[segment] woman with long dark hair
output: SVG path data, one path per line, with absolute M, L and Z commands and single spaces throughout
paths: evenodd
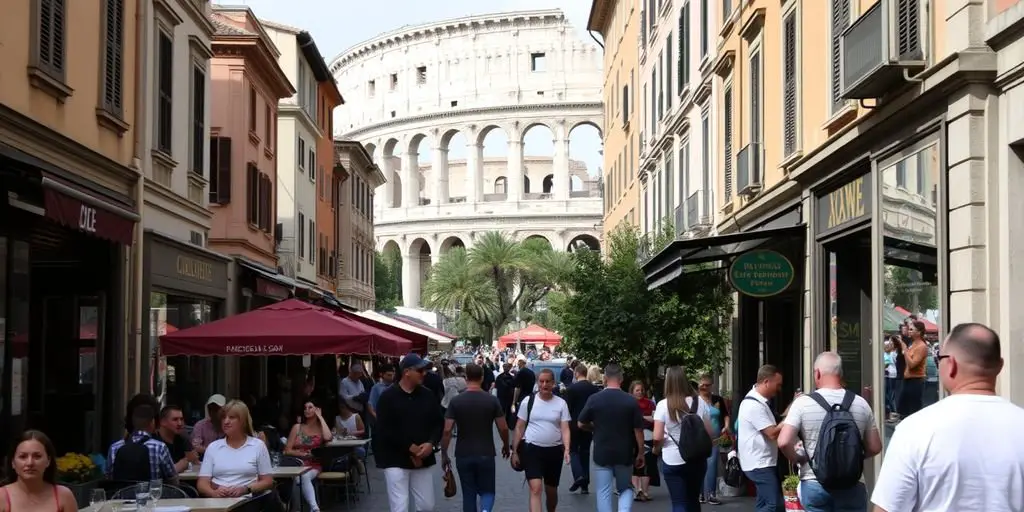
M 46 512 L 77 512 L 78 508 L 74 495 L 69 489 L 56 483 L 56 458 L 54 446 L 45 434 L 36 430 L 27 430 L 22 435 L 10 455 L 10 467 L 8 471 L 8 484 L 2 487 L 3 496 L 0 500 L 0 511 L 5 512 L 21 511 Z
M 302 460 L 303 464 L 311 468 L 311 469 L 295 480 L 301 489 L 302 495 L 313 512 L 319 512 L 313 481 L 322 469 L 318 461 L 312 455 L 312 450 L 322 446 L 333 438 L 331 428 L 323 417 L 321 409 L 308 397 L 303 403 L 303 412 L 300 423 L 295 424 L 291 430 L 284 453 Z
M 700 497 L 707 466 L 707 460 L 685 462 L 682 458 L 677 444 L 685 434 L 681 426 L 682 418 L 692 410 L 693 402 L 697 401 L 696 412 L 702 419 L 710 436 L 712 429 L 710 415 L 706 403 L 697 397 L 688 380 L 684 369 L 678 365 L 666 369 L 664 389 L 664 398 L 656 406 L 654 416 L 654 436 L 655 453 L 661 454 L 661 471 L 670 496 L 672 512 L 697 512 L 701 510 Z

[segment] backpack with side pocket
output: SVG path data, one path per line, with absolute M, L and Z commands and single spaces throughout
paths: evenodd
M 519 441 L 516 447 L 516 452 L 519 459 L 519 465 L 510 463 L 513 470 L 517 472 L 523 471 L 522 460 L 523 455 L 526 444 L 525 437 L 527 429 L 529 425 L 536 395 L 532 394 L 528 397 L 527 406 L 527 413 L 524 425 L 523 436 Z
M 827 490 L 838 490 L 851 488 L 859 482 L 862 475 L 865 452 L 862 435 L 850 410 L 856 396 L 853 392 L 847 390 L 841 403 L 829 404 L 821 394 L 816 392 L 808 395 L 827 412 L 820 425 L 816 447 L 810 461 L 811 468 L 819 484 Z
M 145 443 L 151 439 L 149 436 L 143 436 L 135 440 L 130 438 L 115 452 L 113 464 L 111 468 L 111 479 L 119 481 L 148 481 L 154 477 L 151 473 L 150 452 Z
M 712 441 L 702 418 L 697 414 L 699 407 L 699 396 L 692 396 L 689 411 L 682 415 L 678 420 L 680 434 L 678 439 L 672 436 L 666 428 L 666 432 L 676 445 L 682 459 L 687 462 L 706 460 L 712 454 Z

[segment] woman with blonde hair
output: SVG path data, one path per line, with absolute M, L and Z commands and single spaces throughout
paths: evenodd
M 239 497 L 249 494 L 259 494 L 272 488 L 274 484 L 269 452 L 265 443 L 255 436 L 249 409 L 243 401 L 231 400 L 224 405 L 220 412 L 221 429 L 225 436 L 213 442 L 208 446 L 200 468 L 197 484 L 198 491 L 205 497 Z
M 697 397 L 689 382 L 684 369 L 680 366 L 673 366 L 666 369 L 664 389 L 664 399 L 657 403 L 654 414 L 654 453 L 661 455 L 661 470 L 670 496 L 672 512 L 697 512 L 701 511 L 700 496 L 707 465 L 706 459 L 684 461 L 680 452 L 678 443 L 683 435 L 682 422 L 685 415 L 696 414 L 703 420 L 704 426 L 710 436 L 711 430 L 711 422 L 709 410 L 705 402 Z
M 602 371 L 597 365 L 590 367 L 590 368 L 587 374 L 587 380 L 596 386 L 602 389 L 604 388 L 604 381 Z

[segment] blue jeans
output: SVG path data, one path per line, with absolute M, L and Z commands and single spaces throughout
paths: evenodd
M 608 467 L 595 465 L 594 470 L 597 498 L 596 502 L 597 512 L 614 512 L 613 502 L 614 498 L 613 491 L 619 491 L 618 512 L 630 512 L 634 494 L 631 481 L 633 465 L 620 465 Z
M 702 483 L 706 470 L 706 461 L 676 465 L 668 465 L 661 461 L 660 465 L 665 484 L 669 492 L 671 503 L 671 512 L 701 512 L 701 507 L 699 500 Z
M 784 502 L 782 494 L 781 487 L 776 467 L 772 466 L 773 467 L 761 468 L 743 472 L 747 477 L 755 486 L 757 496 L 756 497 L 755 508 L 756 512 L 784 512 Z
M 455 463 L 462 489 L 463 505 L 463 512 L 477 512 L 477 499 L 479 495 L 480 511 L 489 512 L 493 509 L 496 490 L 496 475 L 495 456 L 463 456 L 456 458 Z
M 591 434 L 577 429 L 573 429 L 570 445 L 570 464 L 574 482 L 580 482 L 583 487 L 589 486 L 590 480 L 591 444 L 592 438 Z
M 706 497 L 717 496 L 717 484 L 718 468 L 720 448 L 718 444 L 713 444 L 711 455 L 707 458 L 707 468 L 705 472 L 701 495 Z
M 896 385 L 897 379 L 893 377 L 885 377 L 885 404 L 887 413 L 893 413 L 897 411 L 896 401 L 898 396 L 897 383 Z
M 827 491 L 815 480 L 805 480 L 800 483 L 801 504 L 806 512 L 865 512 L 868 507 L 868 497 L 864 483 L 858 483 L 855 487 L 848 489 Z

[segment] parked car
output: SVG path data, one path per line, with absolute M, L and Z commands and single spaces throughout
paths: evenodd
M 567 359 L 559 359 L 553 359 L 545 361 L 538 360 L 528 361 L 527 366 L 537 375 L 542 369 L 549 369 L 553 371 L 557 383 L 561 372 L 567 363 Z M 560 383 L 555 390 L 556 394 L 563 390 Z M 537 386 L 535 383 L 534 392 L 539 391 Z

